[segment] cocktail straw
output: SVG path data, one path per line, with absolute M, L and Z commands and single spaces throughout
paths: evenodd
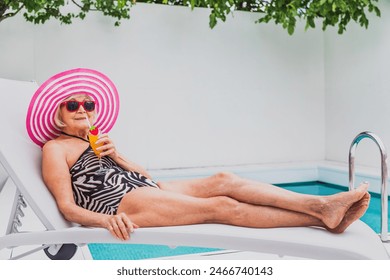
M 88 117 L 86 117 L 86 120 L 88 124 L 89 128 L 91 128 L 91 125 L 89 121 Z

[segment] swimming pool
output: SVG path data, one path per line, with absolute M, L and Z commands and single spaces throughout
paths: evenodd
M 159 245 L 126 244 L 94 244 L 96 243 L 87 245 L 94 260 L 134 260 L 154 258 L 193 254 L 212 252 L 223 250 L 216 248 L 208 248 L 188 247 L 180 246 L 175 248 L 171 248 L 167 246 Z M 345 191 L 349 188 L 346 187 L 319 182 L 303 182 L 305 183 L 282 184 L 279 186 L 292 191 L 308 194 L 323 195 L 330 195 L 341 191 Z M 372 192 L 369 208 L 361 220 L 371 227 L 375 232 L 379 233 L 380 231 L 381 218 L 380 211 L 381 207 L 380 199 L 380 195 Z

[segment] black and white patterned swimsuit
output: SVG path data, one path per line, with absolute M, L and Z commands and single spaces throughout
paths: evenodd
M 116 164 L 111 158 L 106 156 L 101 159 L 102 167 L 109 170 L 104 174 L 98 174 L 94 173 L 99 169 L 99 161 L 90 146 L 82 153 L 82 154 L 75 164 L 70 169 L 73 193 L 76 204 L 86 209 L 96 212 L 107 214 L 116 214 L 117 209 L 123 196 L 134 189 L 141 187 L 153 187 L 158 188 L 158 185 L 153 181 L 137 172 L 125 170 Z

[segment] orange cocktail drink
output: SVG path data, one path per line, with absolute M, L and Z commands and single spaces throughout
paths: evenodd
M 96 149 L 101 146 L 102 146 L 102 143 L 96 144 L 97 139 L 98 141 L 99 135 L 99 130 L 97 127 L 93 126 L 91 126 L 89 130 L 89 140 L 91 147 L 93 150 L 96 156 L 98 156 L 100 159 L 100 151 Z

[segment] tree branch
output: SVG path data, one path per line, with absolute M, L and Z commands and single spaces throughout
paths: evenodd
M 78 3 L 74 0 L 71 0 L 74 4 L 82 10 L 83 10 L 83 6 Z M 89 11 L 98 11 L 95 7 L 95 9 L 89 8 Z
M 81 9 L 83 8 L 81 5 L 74 0 L 71 1 L 75 4 L 75 5 Z
M 11 13 L 7 13 L 5 14 L 6 11 L 9 7 L 5 5 L 0 12 L 0 22 L 1 22 L 6 19 L 14 16 L 20 12 L 25 6 L 23 3 L 15 12 Z

